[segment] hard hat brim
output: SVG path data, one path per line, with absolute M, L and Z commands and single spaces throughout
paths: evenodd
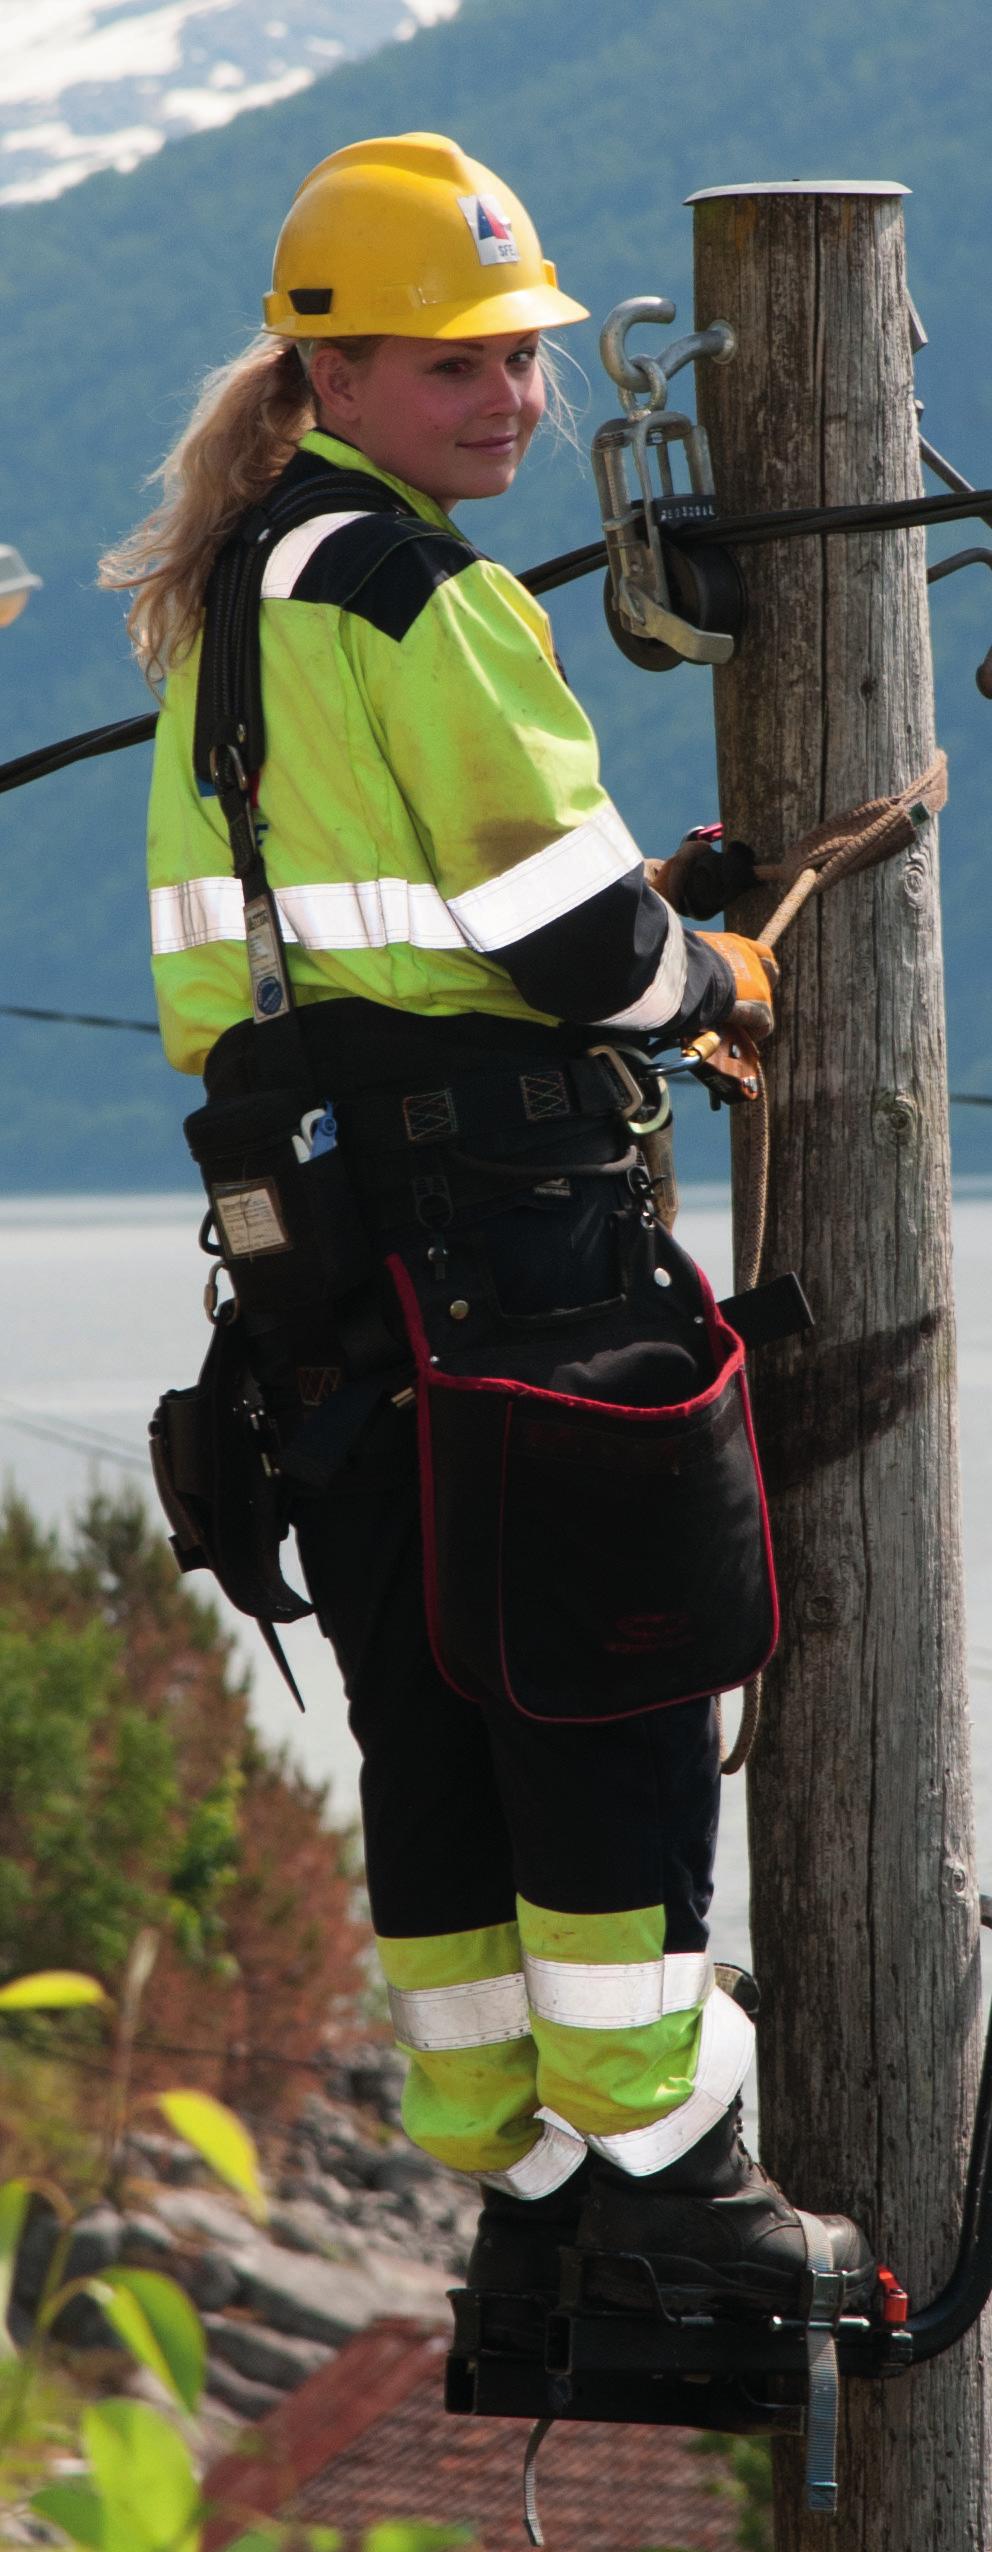
M 268 331 L 286 337 L 313 340 L 323 337 L 344 338 L 353 335 L 393 335 L 416 339 L 437 340 L 503 335 L 574 324 L 590 315 L 586 307 L 548 283 L 488 294 L 476 302 L 432 303 L 411 288 L 381 288 L 367 300 L 361 325 L 350 322 L 344 309 L 336 316 L 333 305 L 326 315 L 299 314 L 287 293 L 272 291 L 263 298 L 264 324 Z

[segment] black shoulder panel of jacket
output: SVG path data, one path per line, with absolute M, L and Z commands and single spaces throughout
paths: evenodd
M 326 536 L 318 543 L 293 585 L 289 600 L 336 605 L 360 616 L 390 639 L 401 642 L 437 589 L 474 562 L 479 553 L 457 536 L 406 515 L 378 510 L 336 529 L 330 516 Z

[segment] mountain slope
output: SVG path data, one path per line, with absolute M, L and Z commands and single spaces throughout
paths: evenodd
M 992 480 L 992 378 L 974 350 L 989 227 L 985 14 L 977 0 L 958 0 L 939 20 L 919 3 L 800 5 L 786 36 L 776 0 L 716 0 L 688 14 L 668 0 L 616 0 L 608 22 L 590 0 L 466 0 L 459 15 L 223 130 L 176 143 L 129 175 L 98 176 L 58 202 L 8 210 L 0 285 L 4 343 L 0 534 L 17 541 L 46 582 L 20 623 L 0 638 L 0 754 L 142 706 L 146 697 L 122 643 L 120 603 L 92 590 L 96 556 L 142 509 L 142 482 L 176 431 L 196 377 L 252 331 L 279 222 L 302 172 L 356 133 L 418 127 L 450 130 L 512 182 L 533 209 L 567 286 L 588 302 L 596 321 L 568 333 L 593 382 L 583 437 L 616 403 L 596 359 L 596 326 L 613 303 L 630 292 L 667 291 L 690 324 L 691 219 L 680 199 L 697 185 L 793 172 L 897 176 L 915 189 L 907 207 L 911 281 L 932 340 L 918 367 L 932 438 L 981 484 Z M 146 751 L 55 778 L 6 801 L 0 999 L 149 1015 L 141 846 Z M 176 1120 L 197 1094 L 168 1074 L 151 1041 L 0 1023 L 7 1096 L 0 1165 L 8 1186 L 172 1184 L 181 1173 Z M 554 616 L 571 678 L 600 725 L 608 781 L 646 848 L 663 849 L 714 807 L 710 686 L 688 668 L 659 683 L 628 668 L 607 642 L 595 578 L 559 598 Z M 940 733 L 952 756 L 952 801 L 943 827 L 952 1048 L 955 1075 L 992 1090 L 992 1043 L 980 932 L 987 882 L 983 841 L 992 710 L 974 691 L 972 673 L 992 634 L 985 578 L 969 574 L 939 589 L 934 605 L 941 687 Z M 595 536 L 596 512 L 588 471 L 568 449 L 533 457 L 512 495 L 465 524 L 514 565 Z M 683 1167 L 713 1166 L 723 1154 L 701 1150 L 704 1109 L 694 1094 L 685 1103 Z M 977 1167 L 988 1158 L 982 1113 L 965 1111 L 958 1158 Z M 945 548 L 979 536 L 959 529 Z
M 340 60 L 366 55 L 396 36 L 412 35 L 417 25 L 455 14 L 459 0 L 350 0 L 282 0 L 275 18 L 268 0 L 137 0 L 3 0 L 4 49 L 0 67 L 0 203 L 50 200 L 103 168 L 128 171 L 182 134 L 217 129 L 244 112 L 298 92 Z

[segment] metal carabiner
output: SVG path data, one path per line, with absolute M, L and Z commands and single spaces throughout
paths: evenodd
M 636 1115 L 625 1111 L 627 1125 L 635 1138 L 646 1137 L 657 1132 L 670 1121 L 672 1111 L 667 1082 L 660 1068 L 644 1050 L 627 1043 L 618 1043 L 612 1050 L 620 1058 L 629 1059 L 640 1089 L 643 1110 Z M 652 1086 L 655 1094 L 653 1103 L 647 1094 Z

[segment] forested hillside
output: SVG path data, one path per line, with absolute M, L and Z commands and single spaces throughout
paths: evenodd
M 930 435 L 977 482 L 992 482 L 992 363 L 982 323 L 990 223 L 988 22 L 981 0 L 956 0 L 940 15 L 917 0 L 798 2 L 786 28 L 777 0 L 712 0 L 693 10 L 659 0 L 466 0 L 459 16 L 222 131 L 176 143 L 128 176 L 99 176 L 57 202 L 8 212 L 0 258 L 3 334 L 0 536 L 17 541 L 46 583 L 20 622 L 0 637 L 0 755 L 141 707 L 147 698 L 126 654 L 120 602 L 94 592 L 95 558 L 144 508 L 143 482 L 174 435 L 198 374 L 234 350 L 254 327 L 279 222 L 301 174 L 327 151 L 365 131 L 447 129 L 506 176 L 533 209 L 567 286 L 588 302 L 596 321 L 568 335 L 590 378 L 582 438 L 615 404 L 596 357 L 596 327 L 615 300 L 634 292 L 669 292 L 690 325 L 691 218 L 681 199 L 696 186 L 764 176 L 834 174 L 899 178 L 907 184 L 911 283 L 931 337 L 917 370 Z M 3 802 L 1 1000 L 150 1016 L 141 861 L 147 748 L 45 782 Z M 151 1039 L 0 1021 L 4 1074 L 0 1175 L 6 1188 L 176 1185 L 186 1173 L 178 1120 L 196 1093 L 167 1072 Z M 974 668 L 992 638 L 992 584 L 974 570 L 935 593 L 941 739 L 951 754 L 951 803 L 943 827 L 951 1041 L 955 1084 L 992 1090 L 992 1053 L 982 928 L 992 903 L 986 844 L 992 709 L 974 690 Z M 554 617 L 571 679 L 600 724 L 608 781 L 645 848 L 664 850 L 714 809 L 708 676 L 686 669 L 659 682 L 625 666 L 604 633 L 598 577 L 560 597 Z M 569 450 L 533 456 L 516 491 L 472 528 L 514 565 L 595 535 L 590 473 Z M 721 1166 L 696 1092 L 682 1106 L 684 1173 Z M 955 1125 L 959 1166 L 992 1164 L 992 1119 L 962 1110 Z M 946 549 L 981 536 L 956 529 Z

